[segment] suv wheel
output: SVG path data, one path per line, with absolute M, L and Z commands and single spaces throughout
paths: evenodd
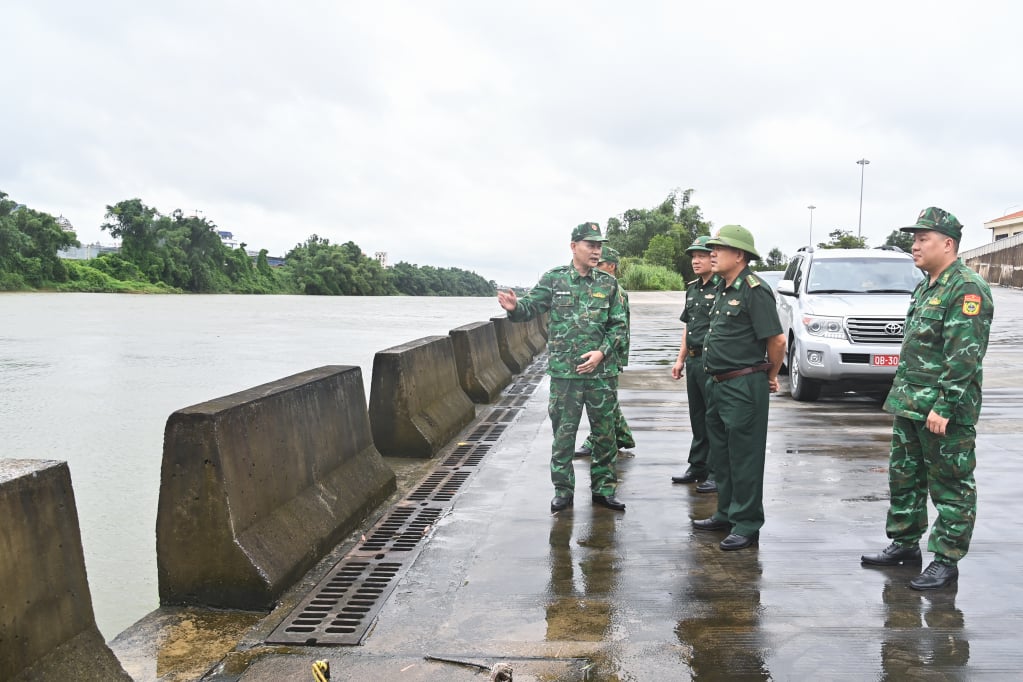
M 792 398 L 798 401 L 811 402 L 817 400 L 820 394 L 821 386 L 819 382 L 804 377 L 801 370 L 800 361 L 802 352 L 798 342 L 794 341 L 790 347 L 788 360 L 790 385 Z

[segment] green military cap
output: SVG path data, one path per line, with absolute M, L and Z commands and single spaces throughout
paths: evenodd
M 928 207 L 921 211 L 914 225 L 900 228 L 901 231 L 913 233 L 919 230 L 932 230 L 953 238 L 957 241 L 961 241 L 962 225 L 954 215 L 938 207 Z
M 760 255 L 755 249 L 753 236 L 751 232 L 745 228 L 739 225 L 725 225 L 718 230 L 713 237 L 706 241 L 704 245 L 711 246 L 717 245 L 730 247 L 741 250 L 749 254 L 750 259 L 760 259 Z
M 604 242 L 608 240 L 601 235 L 600 229 L 598 224 L 593 222 L 588 222 L 579 225 L 572 231 L 571 242 L 587 241 Z
M 710 252 L 713 250 L 706 244 L 712 237 L 705 235 L 701 235 L 696 238 L 690 247 L 686 248 L 686 253 L 690 254 L 694 252 Z
M 599 262 L 603 263 L 604 262 L 611 263 L 617 266 L 620 261 L 620 255 L 618 251 L 613 248 L 608 246 L 604 246 L 601 255 Z

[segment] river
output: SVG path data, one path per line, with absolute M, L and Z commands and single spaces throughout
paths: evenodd
M 63 460 L 69 462 L 94 608 L 100 630 L 108 641 L 158 606 L 155 535 L 164 427 L 169 414 L 178 409 L 327 364 L 361 366 L 368 400 L 374 354 L 380 350 L 503 314 L 495 298 L 137 295 L 29 293 L 0 295 L 0 458 Z

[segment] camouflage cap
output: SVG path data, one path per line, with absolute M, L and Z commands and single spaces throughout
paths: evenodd
M 603 263 L 605 262 L 613 264 L 617 266 L 620 261 L 620 255 L 618 251 L 613 248 L 608 246 L 604 246 L 601 255 L 599 262 Z
M 588 222 L 579 225 L 572 231 L 571 242 L 585 241 L 604 242 L 608 240 L 601 235 L 599 224 L 592 222 Z
M 701 235 L 696 238 L 690 247 L 686 248 L 686 253 L 690 254 L 694 252 L 705 252 L 709 253 L 713 251 L 706 243 L 712 238 L 707 235 Z
M 954 215 L 938 207 L 929 207 L 922 210 L 919 214 L 915 225 L 900 228 L 901 231 L 910 232 L 915 232 L 919 230 L 933 230 L 959 241 L 962 235 L 962 225 Z

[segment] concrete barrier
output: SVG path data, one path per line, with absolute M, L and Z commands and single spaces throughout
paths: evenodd
M 104 641 L 96 625 L 86 573 L 78 519 L 69 470 L 65 462 L 30 460 L 0 459 L 0 681 L 49 680 L 131 680 Z
M 373 445 L 360 367 L 326 366 L 174 412 L 166 424 L 157 525 L 157 561 L 161 605 L 193 605 L 254 610 L 270 609 L 278 597 L 353 529 L 395 489 L 395 476 Z
M 501 358 L 493 322 L 476 322 L 450 331 L 459 384 L 474 403 L 490 403 L 499 397 L 500 393 L 511 382 L 512 374 Z
M 430 336 L 377 352 L 374 361 L 369 410 L 375 445 L 386 456 L 426 458 L 432 457 L 454 436 L 475 418 L 475 406 L 460 385 L 451 336 Z
M 527 341 L 527 327 L 525 323 L 513 323 L 504 316 L 490 318 L 495 326 L 500 356 L 513 374 L 518 374 L 524 371 L 532 361 L 534 354 L 532 348 Z
M 526 341 L 532 351 L 534 357 L 542 353 L 546 346 L 547 341 L 546 336 L 546 315 L 538 315 L 525 323 L 526 329 Z

